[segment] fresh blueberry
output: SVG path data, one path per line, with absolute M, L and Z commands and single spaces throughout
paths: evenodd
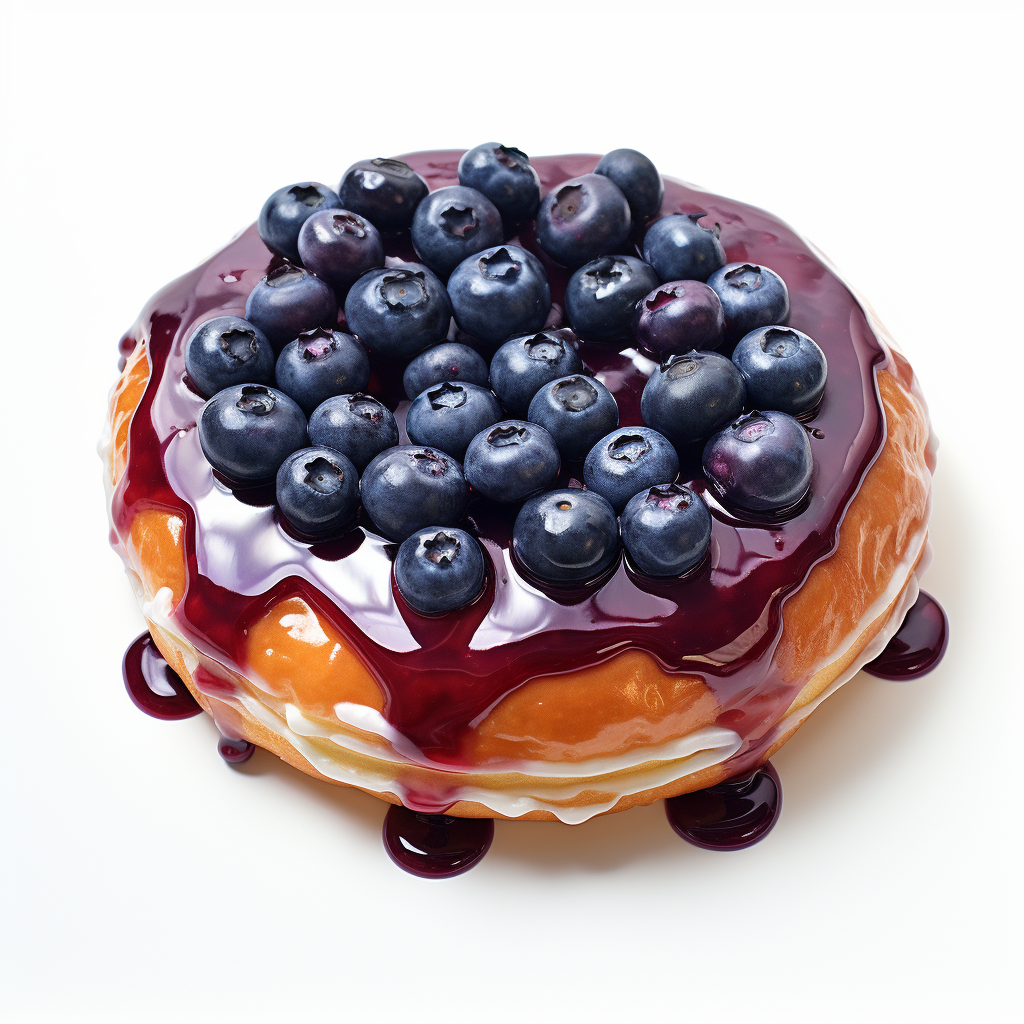
M 681 576 L 701 562 L 709 548 L 712 529 L 711 513 L 704 499 L 683 484 L 669 483 L 648 487 L 632 497 L 622 514 L 620 523 L 622 542 L 635 566 L 644 574 L 656 577 Z
M 273 479 L 279 467 L 289 454 L 307 445 L 306 419 L 300 407 L 283 392 L 264 385 L 245 384 L 232 386 L 219 392 L 206 403 L 199 420 L 199 439 L 203 452 L 213 468 L 232 481 L 239 483 L 254 483 Z
M 406 445 L 391 448 L 377 456 L 365 469 L 360 486 L 364 508 L 381 533 L 393 540 L 403 540 L 418 530 L 431 526 L 450 526 L 462 520 L 468 501 L 468 487 L 460 463 L 443 452 L 425 447 Z
M 431 526 L 417 531 L 402 542 L 394 561 L 395 582 L 403 598 L 416 611 L 424 615 L 439 615 L 458 609 L 472 602 L 481 592 L 485 578 L 485 561 L 479 542 L 463 530 L 450 527 Z
M 459 185 L 442 188 L 430 193 L 418 206 L 412 223 L 411 235 L 414 248 L 421 261 L 442 278 L 447 278 L 457 265 L 470 256 L 501 243 L 504 237 L 501 216 L 496 206 L 479 191 Z
M 693 349 L 711 350 L 719 348 L 724 339 L 725 321 L 721 303 L 716 293 L 707 285 L 698 281 L 686 280 L 666 283 L 655 288 L 636 305 L 633 324 L 635 340 L 640 347 L 660 357 Z
M 801 423 L 786 413 L 775 411 L 759 412 L 754 411 L 736 420 L 709 440 L 703 452 L 703 466 L 706 477 L 720 494 L 732 504 L 754 512 L 782 512 L 798 504 L 809 490 L 813 468 L 813 457 L 807 433 Z
M 735 348 L 732 359 L 744 378 L 750 404 L 757 408 L 776 409 L 794 416 L 801 416 L 813 411 L 819 403 L 825 387 L 827 372 L 826 357 L 818 345 L 807 335 L 788 327 L 770 326 L 753 331 L 745 336 Z
M 301 333 L 319 326 L 333 327 L 337 320 L 338 303 L 328 284 L 305 269 L 285 264 L 273 270 L 257 284 L 249 294 L 245 307 L 246 319 L 262 330 L 277 352 Z
M 418 204 L 429 192 L 428 184 L 407 163 L 393 159 L 376 158 L 355 163 L 343 175 L 338 191 L 341 206 L 366 218 L 379 230 L 389 232 L 400 231 L 409 227 Z
M 597 493 L 577 488 L 567 488 L 544 493 L 529 499 L 520 510 L 514 524 L 512 546 L 518 560 L 530 573 L 542 580 L 558 584 L 582 583 L 598 577 L 613 564 L 618 555 L 619 543 L 618 524 L 614 510 L 607 500 Z
M 788 321 L 790 310 L 788 289 L 780 276 L 765 266 L 747 263 L 731 263 L 715 271 L 706 282 L 719 296 L 725 317 L 727 342 L 734 343 L 758 327 L 784 324 Z
M 487 249 L 463 261 L 452 273 L 448 283 L 448 289 L 458 326 L 470 335 L 492 345 L 497 344 L 514 335 L 541 330 L 545 325 L 551 306 L 551 299 L 547 276 L 539 260 L 524 249 L 509 244 Z
M 635 494 L 655 484 L 675 480 L 679 470 L 679 460 L 675 448 L 663 435 L 647 427 L 623 427 L 613 431 L 601 439 L 587 455 L 584 466 L 584 480 L 588 489 L 604 495 L 619 514 Z
M 302 334 L 283 348 L 276 362 L 276 376 L 277 386 L 296 401 L 308 417 L 328 397 L 362 391 L 370 379 L 370 365 L 366 352 L 351 335 L 323 328 L 317 328 Z
M 334 449 L 323 447 L 302 448 L 286 458 L 278 471 L 276 481 L 276 500 L 282 515 L 299 535 L 310 540 L 319 540 L 336 534 L 353 520 L 359 503 L 358 472 L 347 457 Z
M 517 416 L 525 416 L 535 394 L 548 382 L 583 371 L 583 365 L 578 353 L 573 332 L 565 328 L 524 335 L 505 342 L 492 357 L 490 368 L 491 385 L 507 410 Z
M 410 359 L 425 348 L 446 339 L 451 319 L 451 307 L 443 284 L 430 270 L 420 264 L 405 263 L 367 272 L 355 282 L 349 291 L 344 307 L 345 317 L 349 330 L 368 346 L 384 355 L 400 359 Z
M 447 341 L 424 351 L 409 363 L 403 374 L 403 386 L 407 397 L 411 400 L 428 388 L 446 381 L 461 381 L 484 387 L 488 386 L 488 365 L 480 354 L 468 346 L 457 342 Z
M 595 174 L 585 174 L 562 183 L 542 198 L 535 222 L 537 241 L 543 250 L 556 262 L 568 267 L 578 267 L 598 256 L 618 252 L 627 241 L 632 223 L 629 205 L 624 194 L 607 176 Z
M 471 440 L 482 430 L 498 421 L 502 415 L 501 405 L 490 390 L 470 383 L 446 381 L 422 392 L 409 407 L 406 420 L 406 427 L 410 440 L 416 444 L 437 448 L 461 461 Z
M 498 209 L 507 226 L 531 219 L 537 211 L 540 199 L 540 187 L 538 174 L 530 164 L 527 155 L 520 150 L 491 142 L 480 145 L 466 152 L 459 161 L 458 170 L 460 184 L 477 190 L 486 196 Z
M 341 208 L 341 201 L 336 192 L 317 182 L 304 182 L 279 189 L 267 199 L 258 217 L 257 230 L 265 245 L 274 253 L 294 263 L 300 260 L 298 241 L 301 228 L 308 218 L 320 211 Z
M 270 343 L 258 328 L 237 316 L 220 316 L 200 324 L 189 337 L 185 351 L 185 366 L 191 381 L 203 397 L 208 398 L 230 385 L 245 383 L 270 383 L 273 378 L 274 355 Z
M 594 173 L 606 176 L 618 186 L 628 201 L 634 221 L 640 223 L 659 212 L 665 187 L 662 178 L 652 160 L 635 150 L 624 148 L 609 152 L 599 161 Z
M 574 273 L 567 284 L 564 298 L 567 317 L 574 330 L 588 341 L 611 342 L 622 340 L 630 335 L 636 303 L 658 285 L 660 280 L 653 268 L 636 257 L 624 256 L 603 256 L 586 264 Z
M 530 403 L 527 418 L 545 427 L 554 439 L 563 457 L 570 460 L 583 458 L 598 440 L 618 425 L 618 409 L 615 399 L 603 384 L 594 378 L 577 374 L 565 377 L 547 384 L 540 388 Z
M 643 242 L 644 259 L 654 267 L 662 281 L 690 280 L 707 281 L 710 275 L 726 263 L 725 253 L 717 235 L 717 224 L 714 229 L 701 226 L 698 222 L 706 213 L 668 215 L 654 222 L 646 233 Z
M 384 247 L 379 232 L 369 221 L 350 211 L 338 209 L 318 211 L 302 225 L 298 240 L 298 252 L 304 266 L 331 285 L 337 295 L 343 295 L 355 280 L 365 271 L 384 266 Z
M 464 466 L 466 477 L 473 490 L 494 501 L 505 503 L 516 503 L 551 485 L 557 477 L 560 467 L 560 454 L 552 436 L 540 425 L 521 420 L 505 420 L 481 431 L 471 442 L 466 452 Z
M 327 399 L 313 411 L 309 421 L 309 435 L 313 445 L 329 447 L 342 453 L 361 471 L 379 454 L 399 443 L 399 430 L 393 413 L 376 399 L 366 394 L 357 393 L 339 395 Z
M 743 380 L 736 366 L 728 359 L 715 352 L 694 352 L 669 357 L 649 379 L 641 396 L 641 412 L 644 422 L 667 437 L 677 447 L 706 438 L 742 412 L 746 395 Z

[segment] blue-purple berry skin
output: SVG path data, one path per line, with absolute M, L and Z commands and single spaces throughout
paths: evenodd
M 260 328 L 277 352 L 303 332 L 311 330 L 319 326 L 334 327 L 337 321 L 338 304 L 333 291 L 327 283 L 305 269 L 285 263 L 271 271 L 253 289 L 248 296 L 245 309 L 245 319 Z
M 637 302 L 658 286 L 660 280 L 653 268 L 634 256 L 612 255 L 599 257 L 575 271 L 567 284 L 564 297 L 566 315 L 574 330 L 586 340 L 607 343 L 624 340 L 630 336 Z
M 535 227 L 538 244 L 551 259 L 567 267 L 578 267 L 602 255 L 619 253 L 626 244 L 633 223 L 627 198 L 609 177 L 592 173 L 570 179 L 557 186 L 542 198 L 535 221 Z
M 679 457 L 674 447 L 663 435 L 648 427 L 619 427 L 597 442 L 587 455 L 584 465 L 584 481 L 588 489 L 601 494 L 611 503 L 617 513 L 621 513 L 631 498 L 640 491 L 656 484 L 674 481 L 679 471 Z
M 396 232 L 409 228 L 417 206 L 430 190 L 425 180 L 403 161 L 387 158 L 374 158 L 356 162 L 345 171 L 338 189 L 341 206 L 367 219 L 381 232 Z
M 395 582 L 400 593 L 413 610 L 423 615 L 441 615 L 466 606 L 480 595 L 486 579 L 485 559 L 480 543 L 466 531 L 449 526 L 431 526 L 413 533 L 401 543 L 394 562 Z
M 662 283 L 636 304 L 634 316 L 634 337 L 638 346 L 660 358 L 694 349 L 715 350 L 723 343 L 725 331 L 725 319 L 718 295 L 706 284 L 691 279 Z
M 298 240 L 302 226 L 312 215 L 328 209 L 340 209 L 342 204 L 336 192 L 324 185 L 314 182 L 302 182 L 279 189 L 268 198 L 260 212 L 257 222 L 257 230 L 265 245 L 274 253 L 293 263 L 300 262 Z
M 760 327 L 787 324 L 791 312 L 788 290 L 782 278 L 768 267 L 751 263 L 729 263 L 709 276 L 707 283 L 716 293 L 721 301 L 725 318 L 727 343 L 733 344 L 750 332 Z
M 633 149 L 623 148 L 609 152 L 599 161 L 594 173 L 606 176 L 619 187 L 628 201 L 634 222 L 641 223 L 659 212 L 664 192 L 664 184 L 661 176 L 653 162 L 643 154 Z
M 552 485 L 557 477 L 561 463 L 559 451 L 551 435 L 541 425 L 521 420 L 503 420 L 481 431 L 471 442 L 465 454 L 464 468 L 467 479 L 474 492 L 499 503 L 516 503 Z
M 458 172 L 460 184 L 480 191 L 497 207 L 506 226 L 510 227 L 532 218 L 538 209 L 540 198 L 539 176 L 529 162 L 527 155 L 520 150 L 492 142 L 477 146 L 465 153 L 459 161 Z
M 481 355 L 467 345 L 457 342 L 445 341 L 422 352 L 409 363 L 403 374 L 403 387 L 407 397 L 412 400 L 429 387 L 448 381 L 463 381 L 483 387 L 488 385 L 489 373 L 487 363 Z
M 301 449 L 287 457 L 279 469 L 276 478 L 276 501 L 281 514 L 303 539 L 315 541 L 337 535 L 354 520 L 359 503 L 358 472 L 349 459 L 338 451 L 324 447 L 310 447 Z
M 821 401 L 827 378 L 827 360 L 822 350 L 809 336 L 792 328 L 781 326 L 769 326 L 752 331 L 738 343 L 731 357 L 744 379 L 750 404 L 756 408 L 768 408 L 803 417 L 813 413 Z
M 554 439 L 563 458 L 568 460 L 583 459 L 597 441 L 618 425 L 619 414 L 616 400 L 598 379 L 576 373 L 544 385 L 530 402 L 527 418 L 545 428 Z
M 490 378 L 492 387 L 506 409 L 515 416 L 525 417 L 532 399 L 544 384 L 583 371 L 583 364 L 577 349 L 577 340 L 571 330 L 557 329 L 519 336 L 508 340 L 495 353 L 490 362 Z
M 703 454 L 703 467 L 706 476 L 714 488 L 728 503 L 756 513 L 782 513 L 795 507 L 808 493 L 813 473 L 813 457 L 807 431 L 800 422 L 786 413 L 771 410 L 763 412 L 751 412 L 734 421 L 708 441 Z
M 707 438 L 742 412 L 746 398 L 744 382 L 736 366 L 728 359 L 715 352 L 694 352 L 669 357 L 649 378 L 641 397 L 641 414 L 645 423 L 665 436 L 678 448 Z
M 457 265 L 470 256 L 501 243 L 504 237 L 502 218 L 497 208 L 485 195 L 474 189 L 459 185 L 445 187 L 430 193 L 418 206 L 411 227 L 411 235 L 414 248 L 420 260 L 443 279 L 447 278 Z
M 645 261 L 654 267 L 662 281 L 696 280 L 706 282 L 711 275 L 726 263 L 725 251 L 714 228 L 704 227 L 699 222 L 705 213 L 667 215 L 654 222 L 646 232 L 642 247 Z
M 361 471 L 380 453 L 399 444 L 400 434 L 394 414 L 377 399 L 362 393 L 337 395 L 327 399 L 316 408 L 309 419 L 309 437 L 314 445 L 330 447 L 343 453 Z
M 645 488 L 631 498 L 621 515 L 620 524 L 622 542 L 634 566 L 646 575 L 654 577 L 674 577 L 683 575 L 699 565 L 707 553 L 712 535 L 712 516 L 704 499 L 685 485 L 670 482 Z
M 332 286 L 337 296 L 343 296 L 358 277 L 367 271 L 384 265 L 384 248 L 380 233 L 369 221 L 354 212 L 340 209 L 318 211 L 304 223 L 298 237 L 298 252 L 303 265 Z
M 269 384 L 274 380 L 274 353 L 269 341 L 257 327 L 236 316 L 221 316 L 202 322 L 190 335 L 185 347 L 185 364 L 191 383 L 207 399 L 227 387 L 242 383 Z
M 277 386 L 296 401 L 308 417 L 323 401 L 332 396 L 363 391 L 371 377 L 368 355 L 355 338 L 342 332 L 319 328 L 309 332 L 305 332 L 284 347 L 278 357 L 276 367 Z
M 406 429 L 410 439 L 415 444 L 436 448 L 461 461 L 470 442 L 482 430 L 500 420 L 502 416 L 501 404 L 490 390 L 470 383 L 445 381 L 424 391 L 414 399 L 407 412 Z

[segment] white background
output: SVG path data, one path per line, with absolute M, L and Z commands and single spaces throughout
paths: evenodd
M 1019 1011 L 1022 674 L 1020 667 L 1022 298 L 1019 4 L 565 2 L 481 0 L 477 3 L 42 4 L 23 1 L 3 14 L 2 284 L 3 614 L 0 1012 L 12 1021 L 657 1021 L 1008 1020 Z M 467 147 L 493 137 L 536 154 L 639 147 L 665 171 L 778 212 L 815 241 L 871 300 L 918 370 L 941 442 L 933 524 L 934 565 L 925 583 L 950 613 L 953 640 L 938 672 L 902 686 L 861 675 L 828 701 L 774 761 L 786 786 L 784 815 L 766 842 L 738 855 L 703 853 L 674 838 L 658 805 L 581 825 L 498 823 L 492 853 L 468 875 L 427 883 L 395 870 L 379 844 L 384 806 L 368 797 L 315 783 L 261 752 L 241 771 L 222 764 L 209 720 L 163 723 L 139 715 L 122 691 L 119 658 L 143 625 L 116 557 L 109 551 L 96 444 L 115 371 L 116 343 L 149 295 L 249 224 L 272 189 L 299 179 L 335 182 L 354 159 L 426 148 Z

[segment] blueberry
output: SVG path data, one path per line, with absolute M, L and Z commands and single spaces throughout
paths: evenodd
M 450 527 L 431 526 L 417 531 L 402 542 L 394 561 L 395 582 L 404 599 L 416 611 L 424 615 L 440 615 L 470 604 L 481 592 L 485 578 L 484 556 L 478 541 L 463 530 Z
M 697 221 L 708 214 L 702 213 L 668 215 L 654 222 L 646 233 L 643 242 L 643 258 L 654 267 L 662 281 L 690 280 L 707 281 L 710 275 L 726 263 L 726 256 L 718 237 L 717 230 L 701 226 Z
M 393 159 L 376 158 L 355 163 L 343 175 L 338 191 L 342 207 L 366 218 L 379 230 L 389 232 L 400 231 L 409 227 L 418 204 L 429 192 L 428 184 L 407 163 Z
M 655 215 L 660 209 L 664 191 L 664 185 L 660 174 L 651 160 L 636 150 L 625 148 L 609 152 L 599 161 L 594 173 L 606 176 L 618 186 L 628 201 L 634 221 L 642 223 L 646 219 Z
M 459 161 L 458 170 L 460 184 L 477 190 L 485 195 L 498 209 L 507 226 L 531 219 L 536 212 L 540 201 L 540 187 L 538 174 L 530 164 L 527 155 L 520 150 L 491 142 L 480 145 L 466 152 Z
M 584 466 L 584 480 L 588 489 L 603 495 L 620 514 L 632 497 L 642 490 L 655 484 L 675 480 L 679 470 L 679 460 L 675 449 L 667 439 L 656 431 L 646 427 L 623 427 L 613 431 L 601 439 L 587 455 Z
M 269 197 L 262 208 L 257 221 L 257 230 L 265 245 L 274 253 L 294 263 L 300 260 L 298 241 L 301 228 L 308 218 L 320 211 L 340 208 L 342 204 L 336 192 L 317 182 L 304 182 L 279 189 Z
M 528 419 L 545 427 L 553 437 L 563 457 L 569 460 L 583 458 L 598 440 L 618 425 L 618 408 L 614 398 L 604 385 L 594 378 L 581 375 L 571 375 L 544 385 L 533 398 L 528 408 Z
M 724 340 L 725 321 L 721 303 L 713 289 L 700 281 L 686 280 L 666 283 L 654 289 L 636 305 L 634 316 L 634 336 L 638 345 L 659 357 L 696 349 L 710 350 L 718 348 Z
M 463 261 L 452 273 L 448 283 L 448 289 L 458 326 L 468 334 L 490 344 L 497 344 L 511 336 L 540 330 L 544 327 L 551 307 L 551 299 L 547 276 L 539 260 L 524 249 L 509 244 L 487 249 Z
M 255 384 L 233 385 L 221 391 L 207 402 L 200 416 L 198 427 L 202 450 L 213 468 L 232 481 L 239 483 L 253 483 L 272 479 L 287 455 L 307 445 L 306 419 L 298 405 L 283 392 L 267 386 Z
M 329 447 L 343 453 L 361 472 L 376 455 L 399 443 L 399 430 L 393 413 L 375 398 L 365 394 L 356 393 L 335 396 L 327 399 L 313 411 L 309 421 L 309 436 L 314 445 Z
M 668 483 L 644 489 L 631 498 L 621 516 L 621 532 L 622 542 L 635 566 L 644 574 L 657 577 L 679 576 L 689 571 L 702 561 L 710 545 L 712 526 L 711 512 L 703 499 L 684 484 Z
M 622 340 L 630 335 L 636 303 L 658 285 L 660 280 L 653 268 L 636 257 L 624 256 L 603 256 L 586 264 L 574 273 L 567 284 L 564 298 L 567 317 L 574 330 L 588 341 L 611 342 Z
M 308 417 L 323 401 L 332 396 L 361 391 L 367 385 L 370 375 L 369 360 L 365 351 L 351 335 L 323 328 L 317 328 L 302 334 L 283 348 L 276 362 L 277 386 L 296 401 Z
M 324 539 L 339 532 L 353 520 L 359 503 L 358 472 L 349 459 L 334 449 L 323 447 L 302 448 L 287 457 L 278 470 L 276 481 L 276 500 L 281 513 L 299 535 L 310 540 Z
M 431 526 L 450 526 L 462 520 L 468 501 L 468 487 L 460 464 L 447 454 L 431 448 L 408 445 L 390 448 L 373 459 L 363 474 L 360 486 L 364 508 L 381 533 L 393 540 L 403 540 L 418 530 Z
M 708 480 L 726 500 L 744 509 L 756 512 L 782 512 L 798 504 L 809 490 L 813 468 L 813 458 L 807 432 L 797 420 L 785 413 L 776 411 L 758 412 L 754 411 L 736 420 L 708 441 L 703 454 L 703 468 Z
M 337 320 L 338 305 L 333 292 L 327 283 L 305 269 L 285 264 L 273 270 L 257 284 L 249 294 L 245 307 L 246 319 L 262 330 L 277 352 L 288 342 L 303 332 L 319 326 L 333 327 Z
M 525 416 L 534 395 L 548 382 L 583 371 L 583 365 L 577 351 L 575 338 L 571 330 L 559 329 L 524 335 L 505 342 L 492 357 L 490 368 L 491 385 L 507 410 L 517 416 Z
M 500 404 L 491 391 L 470 383 L 446 381 L 424 391 L 412 402 L 407 414 L 406 427 L 410 440 L 416 444 L 437 448 L 461 461 L 471 440 L 483 429 L 495 423 L 501 418 L 502 412 Z
M 414 263 L 403 264 L 367 272 L 353 284 L 345 301 L 344 310 L 348 328 L 368 346 L 384 355 L 400 359 L 409 359 L 425 348 L 445 339 L 450 325 L 451 309 L 444 285 L 428 268 Z
M 750 404 L 758 408 L 776 409 L 796 417 L 812 412 L 820 402 L 825 386 L 827 374 L 826 357 L 818 345 L 807 335 L 788 327 L 770 326 L 753 331 L 745 336 L 735 348 L 732 359 L 744 378 Z
M 514 525 L 512 547 L 519 562 L 533 575 L 546 582 L 568 584 L 585 582 L 599 576 L 616 561 L 619 545 L 618 525 L 614 510 L 605 498 L 595 492 L 574 488 L 567 488 L 544 493 L 529 499 L 519 512 Z
M 731 263 L 715 271 L 706 281 L 719 297 L 725 317 L 727 342 L 734 343 L 758 327 L 783 324 L 788 321 L 790 310 L 788 290 L 782 278 L 768 267 L 747 263 Z
M 487 363 L 479 353 L 465 344 L 447 341 L 424 351 L 409 363 L 403 374 L 403 386 L 407 396 L 411 401 L 428 388 L 446 381 L 461 381 L 487 388 L 489 375 Z
M 623 193 L 607 176 L 595 174 L 585 174 L 562 183 L 542 198 L 535 223 L 538 244 L 554 261 L 569 267 L 577 267 L 599 256 L 619 251 L 628 239 L 632 224 L 629 205 Z
M 521 420 L 505 420 L 481 431 L 471 442 L 466 452 L 464 466 L 466 477 L 473 490 L 494 501 L 505 503 L 514 503 L 550 486 L 557 477 L 560 467 L 560 458 L 557 446 L 548 431 L 539 425 Z
M 746 395 L 742 377 L 733 363 L 716 352 L 694 352 L 669 357 L 649 379 L 641 396 L 641 412 L 644 422 L 667 437 L 676 447 L 706 438 L 742 412 Z
M 303 224 L 298 240 L 298 252 L 304 266 L 331 285 L 337 295 L 343 295 L 355 280 L 365 271 L 384 266 L 384 249 L 380 234 L 370 222 L 353 212 L 341 209 L 318 211 Z
M 461 186 L 450 186 L 431 192 L 418 206 L 412 223 L 411 234 L 414 248 L 421 261 L 442 278 L 447 278 L 457 265 L 470 256 L 501 243 L 504 237 L 501 216 L 495 205 L 481 193 L 474 189 Z
M 203 397 L 208 398 L 232 384 L 251 383 L 270 383 L 273 379 L 274 355 L 270 343 L 258 328 L 237 316 L 221 316 L 206 321 L 198 326 L 189 337 L 185 351 L 185 366 L 191 381 Z

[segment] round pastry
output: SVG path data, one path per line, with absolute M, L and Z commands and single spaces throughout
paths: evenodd
M 606 175 L 595 155 L 528 159 L 520 151 L 491 144 L 471 151 L 488 173 L 463 173 L 459 152 L 423 153 L 375 163 L 396 179 L 392 205 L 448 190 L 402 216 L 399 231 L 350 180 L 341 195 L 312 182 L 277 192 L 260 216 L 277 249 L 268 248 L 255 225 L 152 299 L 122 343 L 123 369 L 112 395 L 105 457 L 113 544 L 123 559 L 156 646 L 234 748 L 255 743 L 316 778 L 357 788 L 422 814 L 574 822 L 746 777 L 790 738 L 818 703 L 884 650 L 918 597 L 918 577 L 926 566 L 933 454 L 926 408 L 909 365 L 877 321 L 817 250 L 771 214 L 666 177 L 656 214 L 646 201 L 662 188 L 646 158 L 630 189 L 631 150 L 619 150 Z M 541 202 L 515 221 L 517 182 L 529 193 L 539 175 Z M 420 393 L 409 400 L 402 379 L 414 357 Z M 305 268 L 274 253 L 309 254 Z

